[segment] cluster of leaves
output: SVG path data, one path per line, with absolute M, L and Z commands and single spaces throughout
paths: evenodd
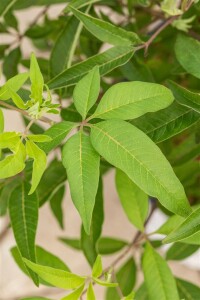
M 80 299 L 85 293 L 88 300 L 95 300 L 94 283 L 107 287 L 105 299 L 142 300 L 199 300 L 200 288 L 180 279 L 174 278 L 166 260 L 181 260 L 191 255 L 199 249 L 200 241 L 200 178 L 199 165 L 200 143 L 199 131 L 200 96 L 198 92 L 200 75 L 200 43 L 196 38 L 199 27 L 200 5 L 197 1 L 183 1 L 179 8 L 176 1 L 167 0 L 161 1 L 160 10 L 154 10 L 156 1 L 132 0 L 118 4 L 111 0 L 71 0 L 57 20 L 49 20 L 47 13 L 49 5 L 67 1 L 53 0 L 22 1 L 0 1 L 0 12 L 3 21 L 0 25 L 0 32 L 9 33 L 11 27 L 17 34 L 18 46 L 11 50 L 10 45 L 0 45 L 0 52 L 3 59 L 3 72 L 7 80 L 0 90 L 0 106 L 15 110 L 22 114 L 26 127 L 24 132 L 4 132 L 4 115 L 0 108 L 0 215 L 5 216 L 9 210 L 10 222 L 17 245 L 11 249 L 12 256 L 23 272 L 30 277 L 38 287 L 39 283 L 73 291 L 62 299 Z M 35 245 L 39 208 L 47 201 L 60 226 L 64 227 L 62 204 L 66 181 L 69 182 L 71 198 L 82 219 L 81 239 L 60 238 L 66 245 L 83 252 L 92 269 L 91 276 L 82 276 L 72 273 L 67 265 L 55 256 L 39 246 Z M 122 207 L 129 221 L 139 231 L 133 242 L 101 236 L 104 217 L 102 176 L 112 168 L 116 168 L 116 186 Z M 103 271 L 101 257 L 126 249 L 122 257 L 131 252 L 135 244 L 140 246 L 142 268 L 144 276 L 144 282 L 139 289 L 135 290 L 136 276 L 139 269 L 131 255 L 115 274 L 113 266 Z M 39 25 L 37 19 L 23 34 L 19 32 L 15 11 L 25 9 L 32 5 L 45 6 L 43 22 Z M 30 71 L 18 75 L 18 65 L 29 66 L 29 59 L 21 58 L 20 42 L 27 36 L 38 50 L 49 52 L 49 59 L 37 59 L 33 53 L 30 59 Z M 163 241 L 150 240 L 154 233 L 146 234 L 146 225 L 156 205 L 169 218 L 155 233 L 167 236 Z M 113 23 L 101 8 L 105 7 L 122 17 L 122 27 Z M 152 35 L 150 26 L 152 15 L 158 11 L 161 22 Z M 61 159 L 55 158 L 47 165 L 46 155 L 57 148 L 61 150 Z M 163 243 L 172 243 L 164 259 L 157 251 Z M 46 115 L 59 113 L 62 121 L 54 122 Z M 142 48 L 147 51 L 151 45 L 151 53 L 144 63 Z M 50 127 L 46 130 L 38 124 L 38 120 L 49 123 Z M 105 43 L 113 46 L 102 53 L 101 48 Z M 62 104 L 69 99 L 73 99 L 68 107 Z M 152 44 L 154 40 L 160 44 L 157 48 Z M 52 98 L 50 90 L 55 91 Z

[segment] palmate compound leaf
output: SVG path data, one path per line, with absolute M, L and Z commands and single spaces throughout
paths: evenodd
M 39 275 L 42 279 L 56 287 L 68 290 L 75 289 L 85 283 L 86 277 L 82 277 L 72 273 L 62 270 L 46 266 L 41 265 L 34 263 L 29 260 L 25 258 L 23 258 L 24 263 L 33 271 Z
M 144 229 L 144 223 L 148 213 L 148 196 L 123 172 L 117 168 L 116 173 L 116 185 L 120 200 L 123 208 L 130 222 L 140 230 L 143 231 Z
M 6 156 L 4 159 L 0 161 L 0 179 L 7 178 L 14 176 L 22 171 L 25 167 L 25 163 L 26 153 L 25 148 L 23 144 L 20 139 L 20 135 L 18 133 L 12 132 L 5 132 L 0 134 L 0 149 L 6 148 L 10 149 L 13 153 L 13 154 Z
M 184 88 L 172 81 L 168 81 L 168 84 L 177 102 L 184 106 L 191 108 L 197 112 L 200 113 L 200 94 L 198 93 L 194 93 Z
M 133 119 L 139 117 L 144 114 L 148 112 L 154 112 L 165 108 L 170 105 L 173 101 L 174 97 L 169 89 L 161 85 L 153 83 L 148 83 L 136 81 L 132 82 L 127 82 L 119 83 L 113 86 L 105 93 L 100 102 L 95 112 L 90 118 L 111 119 L 120 119 L 124 120 Z
M 21 182 L 13 191 L 10 198 L 9 203 L 9 210 L 11 222 L 12 227 L 17 245 L 21 255 L 22 256 L 32 261 L 36 261 L 35 240 L 37 226 L 38 220 L 38 200 L 36 192 L 29 196 L 28 192 L 30 188 L 30 184 L 26 182 Z M 39 281 L 38 277 L 35 273 L 28 269 L 28 271 L 35 284 L 38 285 Z
M 200 231 L 200 208 L 198 208 L 189 215 L 178 227 L 174 230 L 164 239 L 164 243 L 170 243 L 178 241 L 180 241 L 191 236 Z
M 125 47 L 125 46 L 117 46 L 111 48 L 104 52 L 91 57 L 84 61 L 74 65 L 70 68 L 65 70 L 61 73 L 52 79 L 48 84 L 50 89 L 58 89 L 67 86 L 74 85 L 85 75 L 96 66 L 98 65 L 101 76 L 102 76 L 110 72 L 114 69 L 124 64 L 131 59 L 134 53 L 134 48 L 129 46 Z
M 99 171 L 100 157 L 93 148 L 90 141 L 90 138 L 81 131 L 70 138 L 66 143 L 63 149 L 62 154 L 62 162 L 66 169 L 69 182 L 72 199 L 82 219 L 85 231 L 88 235 L 90 233 L 90 229 L 93 211 L 95 203 L 95 199 L 97 192 L 99 180 Z
M 100 90 L 100 78 L 99 69 L 98 67 L 94 67 L 90 72 L 79 81 L 74 90 L 73 94 L 74 104 L 77 110 L 82 116 L 83 120 L 85 119 L 87 114 L 90 109 L 95 103 L 97 100 Z
M 164 207 L 175 213 L 186 217 L 191 213 L 191 209 L 187 200 L 183 187 L 173 171 L 173 170 L 169 163 L 163 155 L 159 148 L 141 131 L 132 125 L 120 120 L 109 120 L 91 126 L 91 141 L 93 146 L 99 154 L 103 156 L 107 161 L 127 174 L 131 180 L 137 184 L 146 194 L 157 198 Z
M 78 19 L 83 23 L 87 30 L 91 32 L 95 37 L 104 42 L 106 42 L 113 45 L 118 46 L 124 45 L 125 46 L 130 46 L 139 43 L 141 43 L 141 41 L 137 34 L 133 33 L 134 32 L 129 32 L 119 27 L 107 22 L 100 19 L 98 19 L 83 13 L 80 11 L 70 6 L 69 8 Z
M 146 244 L 145 250 L 142 261 L 142 265 L 145 281 L 147 287 L 148 295 L 148 300 L 180 300 L 177 289 L 175 280 L 166 262 L 153 248 L 150 244 Z
M 47 162 L 47 158 L 45 152 L 38 147 L 35 143 L 30 140 L 27 140 L 26 145 L 26 151 L 28 156 L 34 160 L 33 165 L 32 180 L 32 184 L 29 194 L 32 194 L 35 190 L 36 189 L 45 170 Z

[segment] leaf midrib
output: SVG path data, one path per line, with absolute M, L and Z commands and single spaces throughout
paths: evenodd
M 151 96 L 153 97 L 148 97 L 140 99 L 136 100 L 138 101 L 131 102 L 124 104 L 121 105 L 117 107 L 112 107 L 109 109 L 105 111 L 98 114 L 96 114 L 94 113 L 93 117 L 95 117 L 95 118 L 99 116 L 99 115 L 103 115 L 110 112 L 111 111 L 113 111 L 121 108 L 126 106 L 133 105 L 136 103 L 141 103 L 142 105 L 143 101 L 149 100 L 148 101 L 152 100 L 155 96 Z M 161 94 L 157 94 L 156 97 L 163 96 L 162 92 Z
M 133 155 L 132 154 L 131 152 L 124 147 L 116 140 L 111 136 L 107 133 L 109 132 L 104 131 L 98 127 L 97 127 L 93 125 L 92 127 L 96 128 L 97 129 L 107 136 L 110 140 L 111 140 L 116 144 L 119 146 L 126 152 L 141 165 L 143 166 L 143 169 L 145 165 L 141 162 Z M 168 194 L 172 197 L 173 197 L 173 193 L 172 195 L 170 191 L 169 191 L 160 183 L 159 179 L 156 179 L 158 178 L 154 176 L 154 173 L 153 175 L 150 169 L 146 168 L 145 169 L 160 185 L 167 193 Z

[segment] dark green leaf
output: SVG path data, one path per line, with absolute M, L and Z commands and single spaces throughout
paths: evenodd
M 170 88 L 172 91 L 177 102 L 187 107 L 191 108 L 197 112 L 200 113 L 200 94 L 198 93 L 194 93 L 184 88 L 172 81 L 169 81 L 168 83 Z
M 180 299 L 189 300 L 199 300 L 200 290 L 200 288 L 197 286 L 189 282 L 185 281 L 181 279 L 176 279 L 176 283 L 177 285 L 180 298 Z
M 139 118 L 130 122 L 144 132 L 156 143 L 158 143 L 168 139 L 182 132 L 196 123 L 200 119 L 199 114 L 195 112 L 191 109 L 180 105 L 175 102 L 167 108 L 157 112 L 153 113 L 149 113 Z
M 127 296 L 130 294 L 134 287 L 136 280 L 136 265 L 132 257 L 117 271 L 116 276 L 116 278 L 120 288 L 123 294 L 123 296 Z M 116 289 L 108 289 L 106 295 L 106 300 L 109 300 L 113 299 L 118 300 L 120 299 L 119 294 L 118 294 Z
M 128 245 L 128 242 L 115 238 L 105 237 L 103 237 L 99 239 L 97 245 L 98 253 L 102 254 L 103 255 L 107 255 L 112 254 L 119 251 L 124 248 L 124 247 Z
M 103 200 L 103 192 L 102 179 L 100 178 L 99 184 L 95 201 L 95 204 L 93 212 L 91 226 L 90 232 L 89 236 L 85 231 L 83 227 L 82 226 L 81 233 L 81 247 L 85 256 L 92 267 L 97 256 L 97 242 L 99 239 L 101 234 L 103 222 L 104 221 Z
M 166 259 L 169 260 L 182 260 L 190 256 L 194 253 L 199 249 L 199 246 L 197 245 L 192 245 L 181 243 L 175 243 L 169 248 L 166 254 Z
M 64 183 L 67 177 L 66 175 L 66 171 L 62 164 L 62 163 L 57 160 L 53 160 L 48 167 L 44 173 L 44 174 L 37 189 L 38 193 L 39 202 L 40 206 L 44 204 L 50 197 L 55 190 L 56 189 L 57 189 L 60 184 Z
M 134 53 L 134 49 L 131 47 L 114 47 L 102 53 L 96 55 L 67 69 L 57 76 L 52 79 L 48 84 L 50 89 L 56 89 L 76 84 L 81 78 L 97 65 L 99 66 L 100 74 L 102 76 L 110 72 L 114 69 L 126 63 L 131 58 Z
M 11 195 L 9 202 L 9 208 L 11 223 L 17 245 L 20 252 L 22 256 L 34 262 L 36 261 L 35 240 L 37 226 L 38 220 L 38 199 L 36 193 L 31 194 L 33 195 L 28 195 L 30 188 L 30 183 L 23 182 L 14 189 Z M 28 272 L 37 286 L 39 283 L 37 275 L 32 271 L 28 269 Z
M 62 203 L 64 199 L 65 187 L 66 186 L 61 186 L 51 197 L 49 201 L 50 201 L 50 206 L 53 213 L 59 224 L 61 228 L 64 228 L 63 218 Z
M 134 32 L 129 32 L 121 28 L 110 23 L 104 21 L 100 19 L 95 18 L 81 12 L 81 11 L 77 10 L 71 6 L 70 5 L 70 9 L 77 18 L 83 23 L 87 30 L 89 30 L 93 35 L 99 39 L 104 42 L 107 42 L 113 45 L 119 46 L 123 45 L 126 46 L 130 46 L 139 43 L 141 43 L 141 41 L 137 35 L 138 34 L 132 33 Z
M 18 73 L 18 64 L 21 58 L 21 51 L 19 47 L 14 49 L 9 52 L 9 54 L 5 57 L 3 65 L 3 72 L 7 79 L 8 79 L 14 76 Z

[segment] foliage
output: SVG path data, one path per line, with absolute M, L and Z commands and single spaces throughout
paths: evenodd
M 199 250 L 200 241 L 200 175 L 199 168 L 200 146 L 200 95 L 199 90 L 200 68 L 200 38 L 199 34 L 200 2 L 191 0 L 174 1 L 132 0 L 123 1 L 105 0 L 49 0 L 25 1 L 1 0 L 0 5 L 0 34 L 16 35 L 17 39 L 13 44 L 0 44 L 0 58 L 5 82 L 0 88 L 0 216 L 8 215 L 16 243 L 11 249 L 11 254 L 19 268 L 31 279 L 36 286 L 45 285 L 66 290 L 66 295 L 60 300 L 96 299 L 96 285 L 105 288 L 105 300 L 182 300 L 199 300 L 199 287 L 174 276 L 168 264 L 169 260 L 181 261 Z M 71 197 L 81 219 L 80 238 L 59 237 L 60 241 L 77 251 L 82 251 L 91 268 L 90 275 L 75 274 L 65 263 L 53 254 L 35 244 L 38 224 L 39 208 L 47 202 L 60 228 L 64 230 L 64 220 L 68 213 L 62 206 L 68 181 Z M 104 217 L 103 177 L 114 167 L 115 181 L 121 207 L 130 224 L 138 231 L 131 242 L 122 237 L 102 236 Z M 34 22 L 21 34 L 17 12 L 38 5 L 41 10 Z M 23 132 L 5 130 L 4 114 L 6 109 L 15 111 L 22 116 L 25 127 Z M 154 210 L 162 211 L 168 220 L 154 232 L 147 234 L 146 226 L 150 219 L 154 222 Z M 21 45 L 24 38 L 28 39 L 34 51 L 30 55 L 30 59 L 25 56 Z M 58 18 L 49 19 L 48 10 L 56 4 L 62 4 Z M 104 256 L 113 254 L 121 252 L 109 267 L 104 268 Z M 142 269 L 144 281 L 138 290 L 136 286 L 138 272 Z M 132 251 L 134 247 L 138 249 L 140 262 L 136 262 Z M 172 243 L 166 253 L 162 245 L 166 243 Z M 162 234 L 159 240 L 154 240 L 154 234 Z M 28 299 L 48 299 L 37 296 Z M 26 72 L 20 72 L 22 65 Z

